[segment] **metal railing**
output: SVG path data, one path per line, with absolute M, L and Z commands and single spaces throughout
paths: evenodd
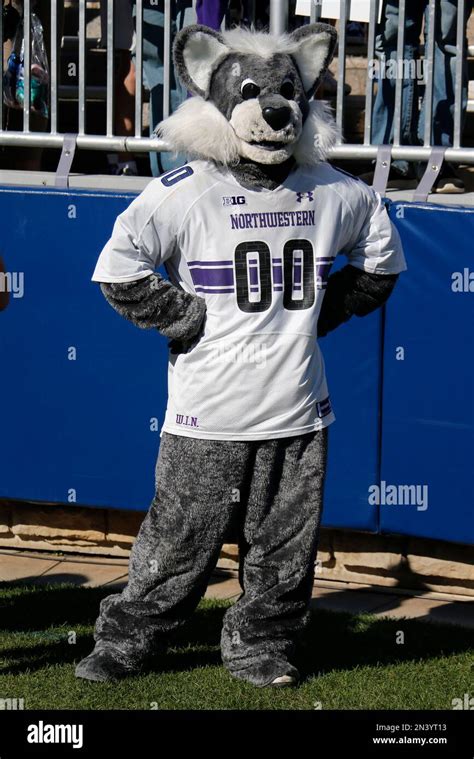
M 106 86 L 106 135 L 92 134 L 87 132 L 86 43 L 86 0 L 79 0 L 79 42 L 77 98 L 78 102 L 78 133 L 74 136 L 75 145 L 81 149 L 137 153 L 167 150 L 167 145 L 161 139 L 142 137 L 143 117 L 143 0 L 136 0 L 136 74 L 135 133 L 129 136 L 114 135 L 114 31 L 115 1 L 109 0 L 107 17 Z M 8 131 L 2 128 L 5 107 L 3 103 L 3 81 L 0 86 L 0 145 L 24 147 L 63 148 L 68 135 L 58 132 L 59 55 L 57 13 L 59 0 L 51 0 L 50 38 L 50 128 L 48 132 L 35 132 L 30 129 L 31 115 L 30 97 L 31 89 L 31 26 L 32 0 L 24 0 L 24 36 L 25 40 L 24 75 L 23 131 Z M 423 145 L 401 145 L 402 103 L 402 78 L 397 75 L 395 90 L 394 135 L 391 158 L 426 161 L 432 153 L 433 81 L 435 46 L 435 0 L 429 0 L 429 23 L 425 54 L 426 82 L 425 126 Z M 443 149 L 445 159 L 453 162 L 474 163 L 474 148 L 462 146 L 462 77 L 465 51 L 464 38 L 464 16 L 466 0 L 458 0 L 457 43 L 453 146 Z M 372 114 L 374 102 L 374 80 L 368 76 L 366 85 L 363 142 L 359 144 L 342 143 L 335 146 L 330 153 L 330 158 L 347 159 L 372 159 L 380 157 L 380 146 L 372 143 Z M 339 45 L 337 54 L 339 63 L 335 117 L 342 130 L 344 124 L 345 106 L 344 90 L 346 66 L 346 21 L 349 17 L 350 0 L 340 0 Z M 168 115 L 170 106 L 171 38 L 172 9 L 170 0 L 164 0 L 163 103 L 164 116 Z M 278 33 L 286 30 L 288 22 L 288 0 L 270 0 L 270 31 Z M 367 60 L 375 59 L 376 27 L 380 0 L 367 0 L 370 5 L 370 20 L 368 32 Z M 397 58 L 403 59 L 406 0 L 399 0 L 400 23 L 398 30 Z M 310 21 L 317 21 L 321 15 L 321 0 L 312 0 Z M 2 16 L 0 12 L 0 39 L 3 39 Z
M 136 75 L 135 136 L 119 136 L 114 134 L 114 56 L 115 0 L 109 0 L 107 7 L 106 88 L 106 135 L 88 133 L 86 127 L 86 12 L 87 0 L 78 0 L 79 16 L 78 38 L 79 44 L 77 97 L 78 101 L 78 132 L 75 138 L 75 146 L 82 149 L 104 151 L 140 153 L 165 150 L 168 146 L 160 139 L 142 137 L 143 115 L 143 0 L 136 0 Z M 32 0 L 23 0 L 24 16 L 24 38 L 25 42 L 24 69 L 23 132 L 3 130 L 3 78 L 0 82 L 0 145 L 23 147 L 62 148 L 67 135 L 58 131 L 59 57 L 58 40 L 58 0 L 50 0 L 50 128 L 48 132 L 35 132 L 30 130 L 31 68 L 31 26 Z M 164 0 L 164 61 L 163 114 L 169 116 L 170 98 L 171 46 L 171 0 Z M 0 12 L 0 39 L 3 39 L 2 16 Z
M 401 144 L 402 106 L 402 94 L 403 78 L 397 75 L 395 85 L 394 136 L 391 157 L 395 159 L 403 159 L 415 161 L 426 161 L 432 152 L 434 58 L 435 54 L 435 24 L 436 0 L 428 0 L 428 33 L 425 48 L 425 124 L 423 146 Z M 456 44 L 457 49 L 454 112 L 454 125 L 453 146 L 445 149 L 444 158 L 455 163 L 474 163 L 474 148 L 461 147 L 462 115 L 462 86 L 463 58 L 466 53 L 464 41 L 465 35 L 464 19 L 466 4 L 466 0 L 457 0 L 457 15 Z M 379 146 L 372 143 L 372 122 L 374 95 L 374 80 L 368 75 L 366 86 L 364 116 L 364 138 L 362 144 L 339 144 L 331 152 L 331 158 L 352 159 L 369 159 L 378 158 Z M 342 132 L 345 106 L 344 91 L 346 60 L 346 22 L 348 15 L 350 0 L 340 0 L 340 13 L 338 59 L 339 64 L 336 109 L 336 120 Z M 379 7 L 382 0 L 367 0 L 370 4 L 370 18 L 367 47 L 367 61 L 375 60 L 376 32 Z M 406 0 L 399 0 L 399 21 L 397 43 L 397 61 L 403 61 L 404 51 Z M 312 0 L 311 21 L 317 21 L 321 14 L 321 4 Z

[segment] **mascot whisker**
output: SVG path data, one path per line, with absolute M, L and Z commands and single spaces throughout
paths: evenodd
M 188 26 L 176 36 L 173 54 L 177 74 L 192 96 L 157 129 L 174 151 L 187 153 L 190 162 L 152 181 L 117 219 L 111 237 L 100 255 L 93 277 L 114 309 L 141 328 L 154 328 L 169 339 L 168 402 L 156 468 L 156 491 L 131 552 L 128 584 L 122 592 L 103 599 L 95 627 L 93 652 L 76 666 L 77 677 L 105 682 L 141 672 L 153 654 L 192 613 L 206 589 L 223 544 L 231 533 L 238 535 L 242 594 L 224 615 L 221 639 L 222 662 L 231 675 L 260 687 L 294 686 L 301 677 L 294 663 L 295 648 L 308 622 L 326 471 L 328 427 L 335 420 L 318 339 L 354 316 L 367 315 L 386 302 L 405 263 L 399 237 L 379 195 L 359 180 L 330 166 L 324 159 L 339 135 L 326 104 L 312 99 L 333 54 L 337 38 L 333 27 L 314 23 L 282 37 L 236 29 L 222 34 L 202 26 Z M 343 251 L 348 265 L 330 275 L 333 260 Z M 156 272 L 163 264 L 167 278 Z

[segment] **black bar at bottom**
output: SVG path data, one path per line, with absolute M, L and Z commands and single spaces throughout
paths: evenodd
M 158 711 L 0 711 L 0 759 L 21 759 L 34 756 L 53 757 L 85 756 L 138 757 L 149 755 L 160 756 L 176 751 L 181 755 L 213 757 L 228 753 L 229 748 L 243 757 L 261 747 L 267 755 L 283 756 L 286 747 L 291 749 L 291 759 L 299 754 L 303 757 L 333 756 L 338 757 L 399 757 L 455 757 L 459 759 L 472 759 L 474 752 L 474 698 L 460 710 L 446 711 L 290 711 Z

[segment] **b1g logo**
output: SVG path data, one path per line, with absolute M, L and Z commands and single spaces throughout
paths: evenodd
M 223 196 L 222 198 L 224 207 L 225 206 L 245 205 L 246 204 L 246 200 L 245 196 Z

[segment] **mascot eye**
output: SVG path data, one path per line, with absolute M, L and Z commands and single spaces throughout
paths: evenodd
M 295 88 L 293 82 L 289 80 L 283 82 L 280 90 L 280 94 L 285 98 L 289 100 L 293 99 L 295 92 Z
M 260 93 L 260 88 L 253 80 L 249 79 L 245 79 L 241 85 L 241 91 L 242 97 L 246 100 L 258 97 Z

